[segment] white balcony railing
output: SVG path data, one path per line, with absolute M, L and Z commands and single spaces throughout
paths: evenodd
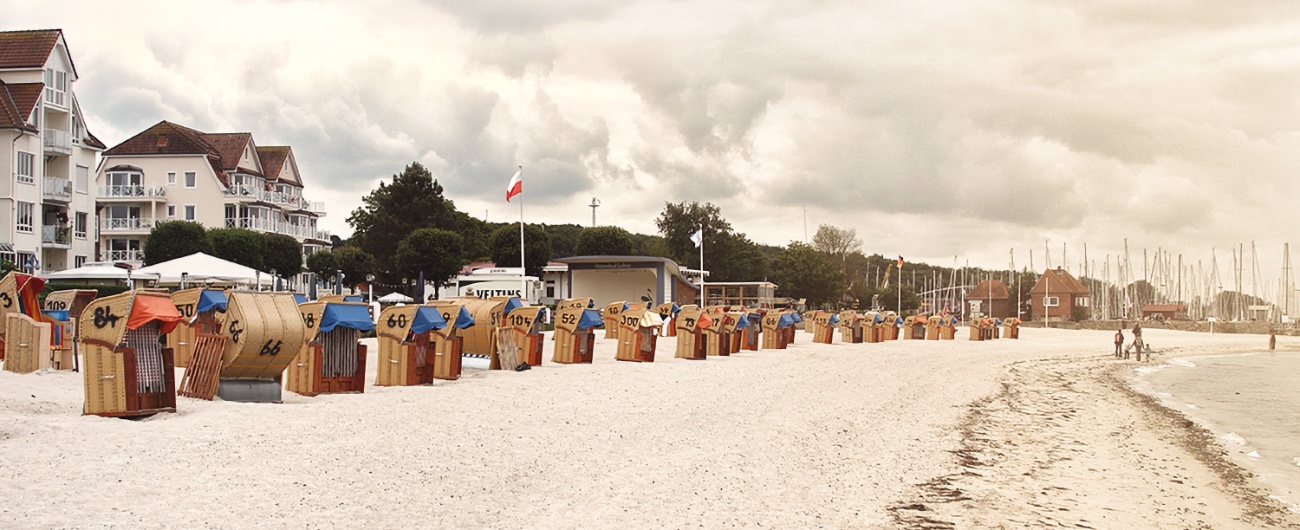
M 303 210 L 315 213 L 322 214 L 325 212 L 325 204 L 320 201 L 310 201 L 304 199 L 300 201 L 299 207 Z
M 286 222 L 255 218 L 227 218 L 224 225 L 228 228 L 241 228 L 263 232 L 282 234 L 302 239 L 316 239 L 326 241 L 330 241 L 330 233 L 307 225 L 294 224 Z
M 101 256 L 101 261 L 114 262 L 142 262 L 144 256 L 142 250 L 104 250 Z
M 55 226 L 42 226 L 42 243 L 49 245 L 61 245 L 65 246 L 71 244 L 71 231 L 69 227 Z
M 226 196 L 239 197 L 258 198 L 260 193 L 263 191 L 259 186 L 253 185 L 233 185 L 227 188 L 226 192 Z
M 106 217 L 100 219 L 100 228 L 101 232 L 149 231 L 160 222 L 165 222 L 165 219 L 142 218 L 118 218 Z
M 72 149 L 72 141 L 71 134 L 66 131 L 56 129 L 46 128 L 43 132 L 43 142 L 45 151 L 66 154 L 70 154 Z
M 156 186 L 147 188 L 143 186 L 133 185 L 112 185 L 98 188 L 98 198 L 136 198 L 145 199 L 162 198 L 166 196 L 166 192 L 165 188 Z
M 71 180 L 64 178 L 44 176 L 43 196 L 47 199 L 65 201 L 71 201 L 73 193 L 73 184 Z

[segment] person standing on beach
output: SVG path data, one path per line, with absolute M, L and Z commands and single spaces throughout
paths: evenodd
M 1276 335 L 1275 330 L 1271 329 L 1270 328 L 1269 333 L 1268 350 L 1271 352 L 1275 351 L 1276 343 Z
M 1121 326 L 1117 331 L 1114 337 L 1114 341 L 1115 349 L 1114 354 L 1116 358 L 1121 358 L 1123 353 L 1123 347 L 1124 341 L 1123 330 Z

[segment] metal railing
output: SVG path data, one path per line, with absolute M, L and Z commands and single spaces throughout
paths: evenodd
M 151 230 L 160 221 L 165 221 L 151 218 L 117 218 L 107 217 L 101 219 L 100 226 L 100 230 L 105 232 L 120 231 L 144 231 Z
M 71 231 L 68 227 L 54 226 L 42 226 L 42 243 L 46 244 L 71 245 Z
M 225 193 L 227 196 L 257 198 L 263 190 L 262 188 L 256 185 L 233 185 L 228 187 Z
M 66 201 L 70 201 L 73 194 L 73 184 L 71 180 L 65 178 L 46 176 L 44 178 L 43 194 L 45 198 Z
M 162 198 L 166 196 L 166 191 L 164 187 L 156 186 L 147 188 L 143 186 L 135 185 L 111 185 L 98 188 L 98 198 Z
M 139 262 L 143 261 L 144 255 L 141 250 L 105 250 L 101 256 L 101 261 L 114 262 Z
M 330 241 L 330 235 L 329 231 L 319 230 L 307 225 L 302 225 L 279 221 L 256 218 L 225 218 L 225 224 L 226 228 L 239 228 L 287 235 L 298 238 L 309 238 Z
M 72 140 L 69 132 L 56 129 L 46 128 L 43 133 L 43 141 L 45 152 L 55 152 L 65 154 L 70 154 L 72 149 Z

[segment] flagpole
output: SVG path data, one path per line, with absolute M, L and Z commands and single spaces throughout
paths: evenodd
M 520 248 L 521 270 L 521 288 L 520 295 L 521 301 L 529 301 L 527 290 L 525 251 L 524 218 L 523 204 L 524 200 L 520 198 L 519 206 L 520 218 Z M 519 166 L 520 177 L 522 180 L 522 165 Z M 522 193 L 519 193 L 520 197 L 522 197 Z
M 700 308 L 706 306 L 705 293 L 704 253 L 703 251 L 704 247 L 704 240 L 702 226 L 699 227 L 700 239 L 699 249 L 700 269 Z

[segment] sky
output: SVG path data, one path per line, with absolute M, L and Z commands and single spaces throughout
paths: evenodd
M 779 246 L 810 237 L 821 224 L 857 230 L 865 251 L 947 266 L 957 263 L 996 268 L 1047 264 L 1082 267 L 1084 244 L 1093 269 L 1128 245 L 1134 262 L 1159 247 L 1208 267 L 1214 248 L 1222 276 L 1231 275 L 1231 246 L 1256 242 L 1264 277 L 1278 277 L 1282 250 L 1300 221 L 1300 3 L 1291 1 L 1189 2 L 1006 0 L 879 2 L 822 0 L 730 1 L 555 0 L 521 3 L 438 0 L 316 1 L 211 1 L 203 2 L 145 1 L 22 3 L 6 6 L 2 29 L 63 28 L 80 77 L 74 87 L 92 132 L 111 147 L 163 119 L 208 132 L 251 132 L 259 145 L 292 145 L 306 186 L 305 195 L 328 205 L 321 226 L 346 237 L 346 217 L 370 190 L 414 161 L 429 168 L 461 211 L 495 222 L 519 219 L 518 206 L 504 202 L 505 186 L 518 165 L 524 167 L 524 216 L 528 222 L 591 224 L 591 199 L 598 198 L 597 223 L 650 234 L 665 202 L 706 201 L 718 205 L 735 230 L 757 242 Z

